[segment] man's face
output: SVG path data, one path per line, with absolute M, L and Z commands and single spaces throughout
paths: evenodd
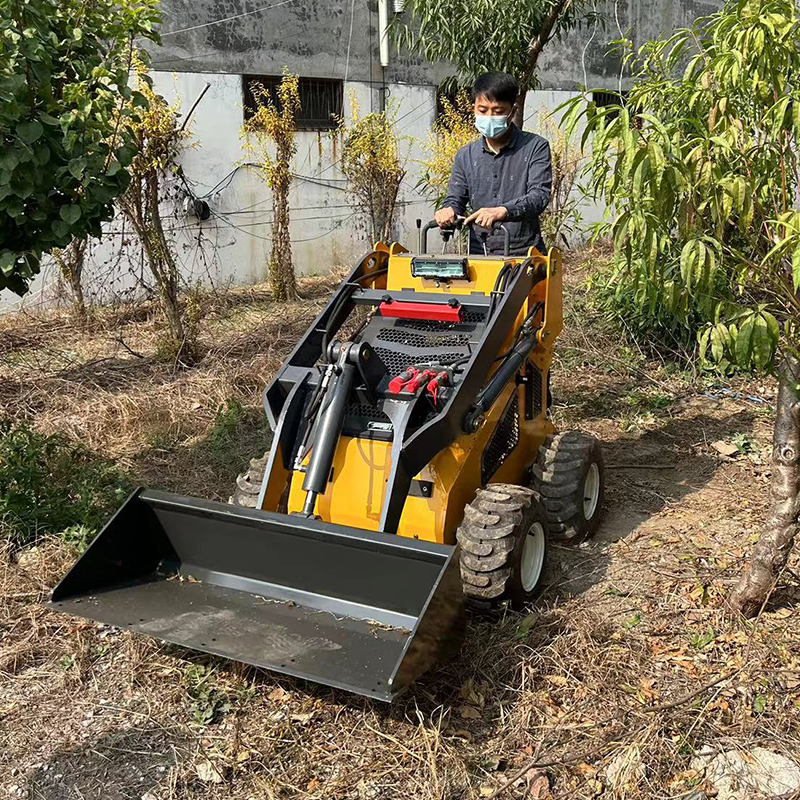
M 489 100 L 485 95 L 479 95 L 474 102 L 474 111 L 477 116 L 491 116 L 506 117 L 510 116 L 514 108 L 514 103 Z

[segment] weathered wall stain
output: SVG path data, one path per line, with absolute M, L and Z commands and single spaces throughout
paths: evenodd
M 382 72 L 378 55 L 377 1 L 369 0 L 297 0 L 244 17 L 169 36 L 169 30 L 180 30 L 265 7 L 265 0 L 162 0 L 164 44 L 154 52 L 155 68 L 160 70 L 275 75 L 287 68 L 306 77 L 346 77 L 351 80 L 429 85 L 438 83 L 450 72 L 445 65 L 429 65 L 417 58 L 391 50 L 390 66 Z M 541 60 L 540 80 L 542 89 L 575 89 L 584 82 L 584 63 L 589 87 L 614 88 L 619 81 L 620 55 L 610 52 L 611 42 L 629 34 L 636 47 L 656 35 L 668 33 L 720 8 L 724 0 L 598 0 L 597 9 L 606 22 L 596 26 L 586 25 L 549 45 Z M 352 9 L 352 38 L 350 31 Z

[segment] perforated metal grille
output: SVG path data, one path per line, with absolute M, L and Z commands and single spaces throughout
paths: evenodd
M 543 382 L 541 372 L 533 366 L 531 376 L 531 389 L 533 398 L 532 409 L 532 416 L 535 417 L 542 413 L 543 405 Z
M 387 371 L 390 376 L 398 375 L 412 364 L 433 363 L 446 365 L 463 357 L 467 354 L 460 352 L 450 352 L 446 353 L 436 352 L 415 352 L 411 354 L 393 351 L 385 348 L 375 347 L 375 351 L 387 367 Z
M 472 335 L 465 333 L 457 333 L 434 335 L 428 335 L 406 331 L 393 327 L 383 327 L 378 331 L 377 338 L 383 341 L 417 347 L 455 347 L 467 345 Z
M 390 418 L 385 414 L 380 406 L 375 404 L 361 403 L 354 401 L 348 402 L 346 414 L 348 416 L 361 417 L 371 421 L 390 422 Z
M 482 481 L 485 485 L 518 444 L 520 435 L 518 394 L 515 392 L 512 396 L 494 433 L 483 453 L 481 464 Z

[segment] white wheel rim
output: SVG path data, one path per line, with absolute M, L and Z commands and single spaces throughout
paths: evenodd
M 600 487 L 600 472 L 597 463 L 593 461 L 590 465 L 585 478 L 583 492 L 583 504 L 584 516 L 586 520 L 590 520 L 594 515 L 596 511 L 599 499 Z
M 535 522 L 526 535 L 523 546 L 520 569 L 520 574 L 522 587 L 525 592 L 531 592 L 538 584 L 542 571 L 545 553 L 545 540 L 544 529 L 540 523 Z

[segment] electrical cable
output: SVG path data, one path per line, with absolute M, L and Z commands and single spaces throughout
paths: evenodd
M 351 0 L 350 21 L 348 41 L 346 57 L 346 63 L 344 81 L 348 81 L 349 71 L 349 66 L 351 49 L 352 35 L 353 31 L 354 13 L 355 0 Z
M 279 0 L 281 1 L 246 12 L 180 29 L 160 33 L 161 38 L 191 31 L 238 19 L 295 2 L 297 0 Z

